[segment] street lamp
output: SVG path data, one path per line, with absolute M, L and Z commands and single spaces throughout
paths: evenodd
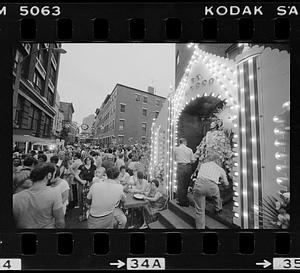
M 21 77 L 21 70 L 23 62 L 30 56 L 31 56 L 42 51 L 47 50 L 56 52 L 60 54 L 64 54 L 68 52 L 65 49 L 61 48 L 51 48 L 47 47 L 49 48 L 42 48 L 38 50 L 36 50 L 32 52 L 20 60 L 17 65 L 15 80 L 13 94 L 13 121 L 15 121 L 16 108 L 17 106 L 18 93 Z

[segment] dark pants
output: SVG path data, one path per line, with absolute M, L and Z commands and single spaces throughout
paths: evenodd
M 70 206 L 68 207 L 73 208 L 78 205 L 78 201 L 77 190 L 77 184 L 71 184 L 71 186 L 70 184 L 71 188 L 73 199 L 70 203 Z
M 179 203 L 184 204 L 189 204 L 189 202 L 187 196 L 188 189 L 190 182 L 190 178 L 192 170 L 191 164 L 184 165 L 182 164 L 178 164 L 177 169 L 177 199 Z

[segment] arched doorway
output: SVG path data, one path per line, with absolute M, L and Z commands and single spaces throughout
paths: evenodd
M 226 107 L 226 102 L 212 95 L 206 96 L 198 97 L 185 106 L 179 118 L 178 125 L 178 139 L 184 137 L 187 141 L 189 147 L 195 152 L 197 147 L 210 129 L 211 121 L 216 118 L 218 113 L 219 113 Z M 232 224 L 233 214 L 232 210 L 233 208 L 233 187 L 231 178 L 228 175 L 228 180 L 230 184 L 229 187 L 225 187 L 222 185 L 219 186 L 221 196 L 223 204 L 223 212 L 219 215 L 222 220 Z M 211 200 L 207 199 L 206 209 L 208 210 L 208 213 L 213 213 L 213 206 Z M 198 161 L 193 164 L 193 172 L 197 169 Z M 228 137 L 230 144 L 231 142 L 230 133 L 227 132 Z M 228 174 L 230 170 L 223 166 Z M 192 198 L 192 195 L 189 196 Z

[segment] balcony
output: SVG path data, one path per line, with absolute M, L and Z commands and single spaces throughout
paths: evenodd
M 45 81 L 46 75 L 46 71 L 38 58 L 36 58 L 37 62 L 36 63 L 36 67 L 39 72 Z
M 56 71 L 57 67 L 57 62 L 53 54 L 51 54 L 51 62 L 53 66 L 55 69 Z
M 50 90 L 54 93 L 55 92 L 55 88 L 54 84 L 53 84 L 51 79 L 49 77 L 48 87 L 49 85 Z

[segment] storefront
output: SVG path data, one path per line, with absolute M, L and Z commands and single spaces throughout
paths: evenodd
M 288 52 L 270 48 L 266 46 L 249 46 L 245 44 L 239 44 L 243 48 L 242 52 L 233 60 L 218 56 L 199 49 L 198 45 L 188 44 L 193 53 L 183 76 L 176 90 L 172 90 L 158 117 L 152 126 L 151 141 L 151 156 L 150 171 L 151 177 L 163 176 L 166 190 L 171 200 L 177 188 L 177 181 L 176 177 L 177 167 L 174 157 L 174 147 L 178 145 L 179 138 L 183 137 L 187 139 L 188 145 L 197 155 L 197 162 L 194 167 L 200 162 L 204 162 L 210 154 L 217 153 L 222 158 L 223 166 L 227 173 L 231 188 L 227 189 L 220 189 L 222 198 L 232 198 L 232 209 L 233 223 L 243 228 L 269 228 L 264 218 L 264 199 L 275 195 L 281 190 L 287 191 L 289 183 L 289 122 L 290 78 L 290 61 Z

